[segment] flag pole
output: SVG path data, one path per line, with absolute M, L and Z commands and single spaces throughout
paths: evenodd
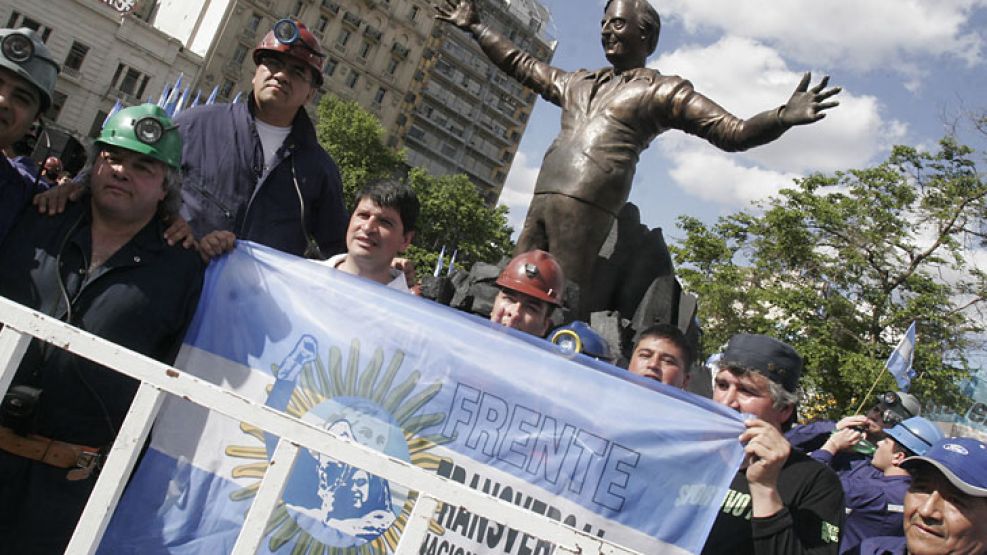
M 886 364 L 879 373 L 872 385 L 861 401 L 861 404 L 853 414 L 860 414 L 875 388 L 883 375 L 884 371 L 888 370 Z

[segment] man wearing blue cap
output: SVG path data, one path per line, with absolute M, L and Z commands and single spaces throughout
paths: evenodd
M 844 515 L 843 494 L 838 477 L 823 464 L 792 448 L 781 432 L 794 420 L 797 397 L 796 393 L 803 365 L 802 360 L 791 346 L 767 336 L 752 334 L 738 334 L 731 338 L 719 362 L 714 381 L 713 401 L 755 417 L 744 422 L 748 429 L 739 437 L 745 446 L 746 458 L 732 483 L 703 550 L 703 554 L 836 554 Z
M 922 456 L 909 457 L 900 465 L 912 475 L 912 482 L 904 501 L 904 537 L 877 537 L 863 541 L 859 554 L 904 555 L 962 554 L 981 555 L 987 553 L 987 445 L 972 438 L 946 438 L 938 441 Z
M 870 537 L 902 535 L 901 518 L 905 494 L 911 482 L 910 475 L 900 465 L 909 456 L 924 455 L 931 445 L 942 438 L 942 434 L 933 423 L 921 417 L 912 417 L 886 431 L 886 437 L 878 441 L 872 460 L 854 460 L 849 470 L 839 475 L 844 489 L 848 514 L 843 530 L 840 552 L 847 553 L 857 548 L 862 540 Z M 847 428 L 832 435 L 821 449 L 814 452 L 810 456 L 830 465 L 836 454 L 849 450 L 866 436 L 866 432 Z

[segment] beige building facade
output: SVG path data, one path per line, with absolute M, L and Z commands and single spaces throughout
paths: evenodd
M 125 15 L 132 7 L 130 0 L 4 0 L 0 5 L 0 23 L 7 27 L 29 27 L 39 32 L 61 68 L 51 108 L 44 116 L 45 124 L 52 130 L 53 152 L 71 157 L 79 157 L 78 146 L 97 134 L 106 116 L 118 98 L 127 105 L 144 102 L 150 95 L 157 99 L 166 84 L 174 82 L 180 73 L 192 81 L 197 77 L 204 58 L 187 50 L 180 41 L 155 28 L 140 18 L 138 13 Z

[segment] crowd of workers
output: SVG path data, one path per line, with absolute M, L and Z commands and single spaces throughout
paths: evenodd
M 21 172 L 9 159 L 0 160 L 0 295 L 160 361 L 172 363 L 199 297 L 206 264 L 234 247 L 237 239 L 251 240 L 407 292 L 409 279 L 395 259 L 413 241 L 420 203 L 408 185 L 396 179 L 368 184 L 358 195 L 350 218 L 343 204 L 339 172 L 330 155 L 321 148 L 303 106 L 312 99 L 321 80 L 324 56 L 317 40 L 299 21 L 279 21 L 254 51 L 253 90 L 247 103 L 193 108 L 172 121 L 158 106 L 142 105 L 119 110 L 105 122 L 80 177 L 46 191 L 36 172 Z M 704 553 L 987 553 L 987 446 L 972 438 L 944 438 L 933 424 L 919 416 L 918 402 L 905 394 L 883 396 L 869 414 L 794 428 L 803 360 L 791 346 L 765 335 L 739 334 L 730 339 L 713 370 L 713 401 L 752 416 L 740 438 L 747 457 L 737 473 L 708 538 Z M 95 474 L 124 417 L 137 384 L 98 365 L 36 341 L 31 344 L 4 399 L 0 429 L 0 551 L 12 553 L 58 553 L 63 550 L 93 486 Z M 566 281 L 558 261 L 548 252 L 533 250 L 514 257 L 500 273 L 490 320 L 605 360 L 613 358 L 606 342 L 581 322 L 550 331 L 553 309 L 563 304 Z M 22 139 L 51 102 L 58 66 L 39 37 L 27 28 L 0 30 L 0 147 L 8 149 Z M 698 355 L 677 327 L 659 324 L 640 332 L 626 370 L 670 387 L 686 388 Z

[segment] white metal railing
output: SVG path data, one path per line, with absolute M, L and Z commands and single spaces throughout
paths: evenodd
M 4 326 L 0 334 L 0 392 L 6 392 L 31 339 L 37 338 L 138 380 L 141 384 L 128 414 L 112 447 L 66 552 L 72 555 L 88 555 L 95 552 L 166 394 L 178 396 L 213 411 L 257 427 L 280 438 L 233 550 L 234 555 L 254 554 L 262 541 L 266 524 L 276 508 L 296 457 L 302 447 L 329 454 L 340 462 L 354 466 L 419 493 L 414 507 L 395 551 L 396 555 L 417 554 L 439 503 L 453 504 L 494 521 L 556 545 L 557 552 L 567 554 L 636 555 L 634 551 L 569 527 L 555 521 L 361 445 L 341 439 L 327 431 L 66 324 L 60 321 L 0 297 L 0 321 Z

